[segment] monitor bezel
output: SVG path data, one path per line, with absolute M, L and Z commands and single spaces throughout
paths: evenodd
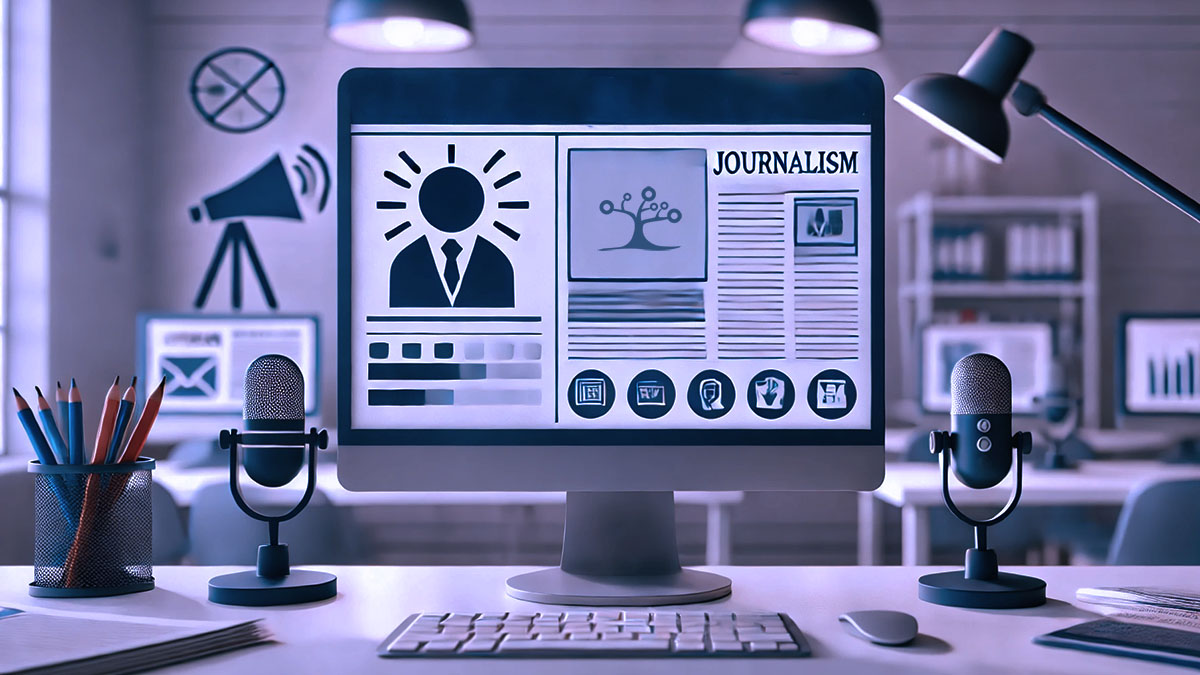
M 709 446 L 777 447 L 790 446 L 882 447 L 884 431 L 883 304 L 884 259 L 883 254 L 883 84 L 876 72 L 859 68 L 815 69 L 594 69 L 488 68 L 442 69 L 356 68 L 344 73 L 338 87 L 338 420 L 340 446 L 396 446 L 404 448 L 507 446 L 570 447 Z M 846 124 L 869 125 L 871 140 L 872 239 L 871 372 L 870 428 L 866 429 L 409 429 L 355 429 L 350 404 L 351 357 L 350 190 L 350 132 L 352 124 L 436 124 L 588 124 L 737 125 Z M 479 98 L 493 101 L 495 105 L 477 106 Z M 805 96 L 795 96 L 797 86 L 806 87 Z

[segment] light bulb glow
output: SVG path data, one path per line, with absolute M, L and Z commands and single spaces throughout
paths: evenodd
M 1004 159 L 955 127 L 946 122 L 936 115 L 905 96 L 898 94 L 893 99 L 898 103 L 921 119 L 925 121 L 935 128 L 973 151 L 992 163 L 1000 164 Z
M 446 52 L 470 47 L 474 37 L 467 29 L 451 23 L 414 17 L 388 17 L 381 19 L 368 19 L 329 26 L 329 36 L 337 42 L 354 48 L 382 52 L 396 51 L 419 52 Z
M 420 44 L 426 32 L 424 22 L 419 19 L 406 17 L 402 18 L 393 17 L 385 19 L 380 27 L 384 38 L 390 44 L 402 49 L 410 49 Z
M 863 28 L 811 17 L 757 17 L 743 23 L 743 34 L 754 42 L 782 50 L 825 55 L 841 55 L 860 54 L 873 51 L 880 46 L 880 35 Z
M 828 42 L 831 30 L 829 22 L 820 19 L 806 18 L 798 18 L 791 21 L 790 32 L 792 41 L 798 46 L 808 48 L 817 47 Z

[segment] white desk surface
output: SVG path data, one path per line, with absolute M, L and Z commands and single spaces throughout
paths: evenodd
M 560 504 L 565 502 L 565 492 L 358 492 L 345 489 L 337 480 L 336 467 L 332 461 L 323 464 L 320 457 L 318 461 L 317 485 L 329 498 L 332 503 L 339 506 L 410 505 L 474 505 L 487 506 Z M 199 489 L 213 483 L 228 484 L 229 472 L 227 467 L 213 467 L 186 469 L 180 468 L 167 461 L 159 461 L 153 474 L 153 479 L 167 488 L 180 506 L 188 506 Z M 738 504 L 744 500 L 744 492 L 689 492 L 675 492 L 676 503 L 708 506 Z M 303 473 L 285 487 L 259 493 L 282 502 L 295 501 L 295 494 L 303 490 L 306 473 Z M 242 473 L 242 486 L 254 486 Z
M 1023 471 L 1022 505 L 1120 505 L 1134 487 L 1147 480 L 1169 478 L 1200 477 L 1200 465 L 1171 465 L 1155 461 L 1135 460 L 1095 460 L 1081 463 L 1078 469 L 1049 471 L 1026 466 Z M 943 506 L 940 466 L 936 463 L 896 462 L 887 465 L 883 482 L 873 493 L 876 498 L 895 506 Z M 1000 505 L 1007 501 L 1014 476 L 1010 474 L 999 486 L 985 490 L 975 490 L 964 487 L 951 475 L 951 492 L 958 505 Z
M 735 594 L 725 600 L 696 606 L 724 611 L 773 610 L 789 612 L 812 645 L 815 657 L 803 660 L 708 659 L 608 660 L 565 661 L 561 660 L 385 660 L 374 656 L 377 645 L 410 613 L 422 611 L 530 611 L 546 607 L 511 599 L 504 594 L 505 578 L 532 568 L 498 567 L 323 567 L 339 576 L 339 597 L 323 603 L 287 608 L 230 608 L 207 603 L 207 579 L 235 568 L 171 567 L 155 569 L 158 587 L 150 592 L 118 597 L 75 600 L 30 598 L 25 587 L 33 576 L 30 567 L 0 567 L 0 605 L 192 619 L 265 618 L 280 643 L 229 653 L 155 672 L 232 674 L 401 673 L 685 673 L 692 675 L 739 673 L 953 673 L 1181 673 L 1180 668 L 1089 653 L 1038 646 L 1030 642 L 1035 636 L 1098 617 L 1073 605 L 1078 586 L 1156 584 L 1200 590 L 1196 568 L 1083 567 L 1017 568 L 1047 580 L 1049 601 L 1044 607 L 1022 610 L 968 610 L 925 604 L 916 598 L 916 577 L 930 568 L 728 567 L 708 568 L 733 578 Z M 889 648 L 872 645 L 846 634 L 835 618 L 845 611 L 870 608 L 904 610 L 918 618 L 922 635 L 909 647 Z

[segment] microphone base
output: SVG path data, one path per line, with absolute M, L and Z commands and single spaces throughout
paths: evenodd
M 213 577 L 209 582 L 209 601 L 219 604 L 242 606 L 277 606 L 315 602 L 335 597 L 337 593 L 337 578 L 334 574 L 310 570 L 293 570 L 285 576 L 276 578 L 263 577 L 251 570 Z
M 1046 602 L 1046 585 L 1044 581 L 1033 577 L 998 571 L 994 579 L 968 579 L 964 571 L 949 571 L 924 575 L 919 580 L 919 598 L 924 601 L 939 605 L 979 609 L 1014 609 L 1040 606 Z

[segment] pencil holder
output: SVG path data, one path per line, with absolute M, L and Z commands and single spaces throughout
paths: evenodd
M 34 581 L 29 586 L 30 595 L 38 597 L 101 597 L 149 590 L 154 587 L 152 568 L 152 523 L 151 494 L 153 459 L 142 458 L 130 463 L 98 465 L 46 465 L 31 460 L 28 470 L 35 475 Z

